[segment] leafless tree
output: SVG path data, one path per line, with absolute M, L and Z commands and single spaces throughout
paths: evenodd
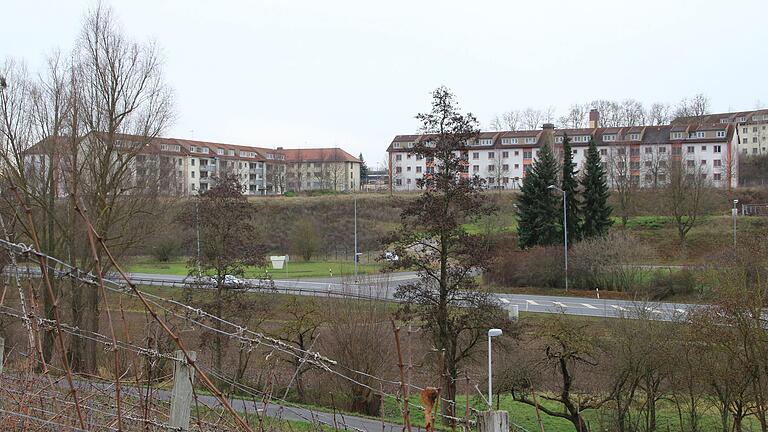
M 675 109 L 675 117 L 696 117 L 703 116 L 710 113 L 711 105 L 709 98 L 704 93 L 700 93 L 690 98 L 683 98 L 677 105 Z
M 568 128 L 581 128 L 585 127 L 590 109 L 588 105 L 582 104 L 573 104 L 566 115 L 560 118 L 559 122 L 561 127 Z
M 627 221 L 635 212 L 635 201 L 639 188 L 639 178 L 632 174 L 630 158 L 628 148 L 624 147 L 609 148 L 608 163 L 608 172 L 610 183 L 614 190 L 614 194 L 618 200 L 618 213 L 622 220 L 622 226 L 626 227 Z
M 689 231 L 701 222 L 701 216 L 707 211 L 709 203 L 710 182 L 707 178 L 705 170 L 698 160 L 682 157 L 669 163 L 669 179 L 662 193 L 663 198 L 668 215 L 673 219 L 677 229 L 679 240 L 681 245 L 685 243 L 685 239 Z
M 529 130 L 533 130 L 541 128 L 543 122 L 546 114 L 542 110 L 531 108 L 530 107 L 521 112 L 521 122 L 524 129 Z
M 662 102 L 654 102 L 649 108 L 646 114 L 646 118 L 649 125 L 654 125 L 654 126 L 667 124 L 672 120 L 671 116 L 672 110 L 670 104 Z
M 643 153 L 642 158 L 642 170 L 644 178 L 643 181 L 645 186 L 657 189 L 667 182 L 670 158 L 665 146 L 662 153 L 662 147 L 656 146 L 650 153 L 648 152 Z

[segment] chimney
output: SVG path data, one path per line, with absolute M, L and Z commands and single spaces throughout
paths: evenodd
M 283 147 L 277 147 L 276 150 L 283 150 Z
M 599 117 L 600 117 L 598 109 L 591 109 L 589 113 L 589 118 L 588 127 L 591 128 L 596 128 L 600 127 L 599 124 Z
M 553 123 L 544 123 L 542 126 L 542 132 L 540 141 L 542 144 L 547 143 L 552 149 L 555 143 L 554 136 L 554 131 L 555 127 Z

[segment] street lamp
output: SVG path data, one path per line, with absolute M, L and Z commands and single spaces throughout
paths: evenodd
M 737 200 L 739 199 L 734 199 L 733 202 L 732 214 L 733 224 L 733 243 L 734 249 L 736 246 L 736 223 L 737 215 L 738 211 L 736 206 L 739 201 Z
M 547 189 L 554 189 L 561 192 L 563 196 L 563 213 L 564 219 L 563 223 L 564 237 L 564 261 L 565 283 L 565 291 L 568 292 L 568 245 L 567 222 L 567 203 L 566 205 L 567 194 L 564 190 L 554 185 L 549 185 Z
M 491 339 L 498 336 L 502 335 L 502 330 L 495 328 L 488 330 L 488 400 L 489 410 L 492 409 L 492 350 Z

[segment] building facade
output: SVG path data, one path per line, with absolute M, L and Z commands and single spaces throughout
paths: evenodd
M 680 164 L 686 169 L 695 170 L 711 182 L 712 186 L 724 188 L 737 186 L 738 159 L 736 154 L 739 143 L 735 125 L 728 123 L 709 124 L 691 124 L 610 128 L 556 129 L 550 124 L 545 124 L 541 130 L 482 132 L 456 154 L 467 162 L 464 175 L 481 177 L 488 189 L 518 189 L 528 169 L 533 163 L 541 146 L 547 142 L 562 159 L 562 142 L 566 134 L 571 140 L 573 160 L 579 170 L 583 167 L 589 142 L 594 139 L 603 161 L 603 165 L 608 173 L 608 183 L 615 186 L 618 181 L 632 181 L 642 187 L 651 187 L 666 183 L 672 164 Z M 388 149 L 392 188 L 397 191 L 412 191 L 418 189 L 418 180 L 436 170 L 434 161 L 429 161 L 414 153 L 414 145 L 430 140 L 430 135 L 398 135 L 391 142 Z
M 215 183 L 215 178 L 227 175 L 235 175 L 242 183 L 246 195 L 277 195 L 289 190 L 310 190 L 330 188 L 341 191 L 351 190 L 359 185 L 360 171 L 360 161 L 340 149 L 308 149 L 300 150 L 246 146 L 172 138 L 151 138 L 127 135 L 120 135 L 111 140 L 109 152 L 114 153 L 114 157 L 130 156 L 129 177 L 134 185 L 151 183 L 161 194 L 188 196 L 209 190 Z M 33 146 L 25 152 L 25 169 L 32 175 L 39 173 L 43 176 L 52 158 L 63 169 L 58 171 L 60 194 L 66 196 L 65 175 L 61 174 L 66 168 L 68 161 L 76 158 L 66 157 L 65 139 L 47 139 Z M 78 160 L 87 160 L 92 147 L 104 148 L 104 139 L 89 133 L 79 141 Z M 304 173 L 307 180 L 294 188 L 288 181 L 299 173 Z M 53 149 L 57 146 L 62 147 L 57 152 Z
M 763 109 L 759 110 L 711 114 L 703 116 L 689 117 L 679 117 L 670 123 L 675 126 L 694 124 L 729 124 L 734 126 L 739 142 L 740 154 L 745 155 L 751 155 L 768 154 L 768 109 Z
M 312 149 L 279 149 L 285 156 L 287 171 L 286 183 L 288 190 L 299 192 L 309 190 L 319 190 L 352 191 L 360 188 L 360 173 L 361 161 L 340 148 L 316 148 Z

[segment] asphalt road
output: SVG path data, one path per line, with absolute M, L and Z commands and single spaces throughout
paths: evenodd
M 570 315 L 613 318 L 635 316 L 641 313 L 658 320 L 670 320 L 679 318 L 698 305 L 679 303 L 653 302 L 637 302 L 633 301 L 579 297 L 497 293 L 493 294 L 506 309 L 516 305 L 519 312 L 552 313 L 564 313 Z M 335 278 L 304 280 L 274 280 L 275 291 L 292 294 L 337 297 L 346 296 L 356 296 L 394 301 L 394 292 L 399 285 L 412 282 L 418 278 L 415 272 L 406 272 L 362 277 L 358 284 L 349 278 Z M 167 284 L 174 285 L 184 283 L 186 276 L 137 273 L 131 273 L 130 276 L 135 283 L 150 285 L 160 285 Z M 248 280 L 249 283 L 257 284 L 259 280 Z

